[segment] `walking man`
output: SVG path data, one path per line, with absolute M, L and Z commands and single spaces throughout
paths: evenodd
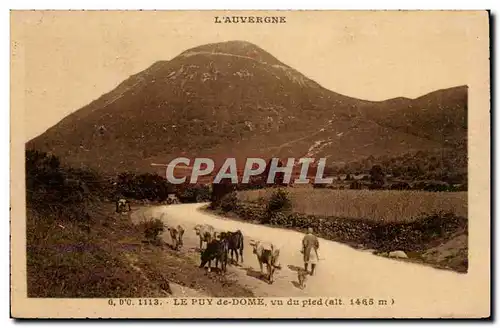
M 312 276 L 314 273 L 316 265 L 318 261 L 318 254 L 319 242 L 317 237 L 313 233 L 313 229 L 308 227 L 308 233 L 304 237 L 302 241 L 302 250 L 304 262 L 304 268 L 307 273 L 308 271 L 308 265 L 311 264 L 311 270 L 310 275 Z

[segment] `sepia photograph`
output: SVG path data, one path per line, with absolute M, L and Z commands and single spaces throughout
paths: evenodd
M 490 317 L 490 19 L 488 11 L 94 11 L 12 10 L 10 14 L 11 115 L 11 316 L 17 318 L 486 318 Z

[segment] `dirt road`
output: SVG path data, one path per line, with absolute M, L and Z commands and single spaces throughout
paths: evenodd
M 193 256 L 198 256 L 194 250 L 199 241 L 192 228 L 197 224 L 207 223 L 219 230 L 242 231 L 245 237 L 244 264 L 239 267 L 233 266 L 229 267 L 229 275 L 244 285 L 251 287 L 256 296 L 293 297 L 301 296 L 322 297 L 342 297 L 345 302 L 353 298 L 373 298 L 377 304 L 379 300 L 386 300 L 390 305 L 394 299 L 398 309 L 403 307 L 416 314 L 445 317 L 469 313 L 477 313 L 479 309 L 487 309 L 489 305 L 488 294 L 484 292 L 484 288 L 478 288 L 477 279 L 470 279 L 467 274 L 460 274 L 396 260 L 379 257 L 367 252 L 359 251 L 338 243 L 321 239 L 319 253 L 321 260 L 318 265 L 315 276 L 308 278 L 306 289 L 302 290 L 296 287 L 297 277 L 296 268 L 303 265 L 299 251 L 303 234 L 294 231 L 241 222 L 205 213 L 199 209 L 206 204 L 183 204 L 177 205 L 153 207 L 148 210 L 148 215 L 155 217 L 163 216 L 166 223 L 172 225 L 182 224 L 186 228 L 184 252 L 193 252 Z M 282 269 L 277 271 L 274 284 L 270 285 L 259 279 L 259 266 L 249 244 L 250 239 L 257 239 L 263 241 L 271 241 L 280 246 L 281 250 L 280 261 Z M 478 297 L 478 293 L 484 294 L 484 297 Z

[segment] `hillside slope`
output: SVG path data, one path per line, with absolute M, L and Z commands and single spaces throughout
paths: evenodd
M 348 161 L 372 155 L 393 155 L 412 150 L 438 149 L 462 144 L 466 138 L 467 91 L 465 87 L 441 90 L 414 100 L 406 99 L 370 102 L 341 95 L 326 89 L 280 61 L 256 45 L 241 40 L 205 45 L 187 50 L 169 61 L 160 61 L 124 81 L 113 90 L 65 118 L 41 135 L 27 143 L 27 147 L 53 152 L 71 165 L 91 167 L 102 172 L 114 173 L 126 170 L 152 170 L 150 163 L 165 163 L 177 156 L 208 156 L 218 160 L 229 156 L 243 159 L 249 156 L 302 156 L 325 157 L 334 162 Z
M 451 88 L 435 91 L 413 100 L 405 98 L 397 98 L 378 103 L 366 104 L 362 107 L 362 112 L 366 118 L 376 121 L 383 126 L 424 138 L 436 141 L 444 145 L 462 147 L 466 145 L 467 129 L 467 106 L 468 90 L 467 86 L 459 86 Z

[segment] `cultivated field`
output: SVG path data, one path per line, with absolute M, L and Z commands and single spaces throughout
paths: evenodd
M 382 190 L 378 191 L 360 190 L 343 190 L 300 188 L 286 188 L 290 195 L 294 212 L 315 215 L 370 219 L 388 222 L 401 221 L 410 221 L 423 214 L 429 214 L 441 212 L 452 213 L 458 216 L 467 218 L 467 192 L 438 192 Z M 267 200 L 276 189 L 264 189 L 243 191 L 238 193 L 239 200 L 245 202 L 255 202 L 261 200 Z

